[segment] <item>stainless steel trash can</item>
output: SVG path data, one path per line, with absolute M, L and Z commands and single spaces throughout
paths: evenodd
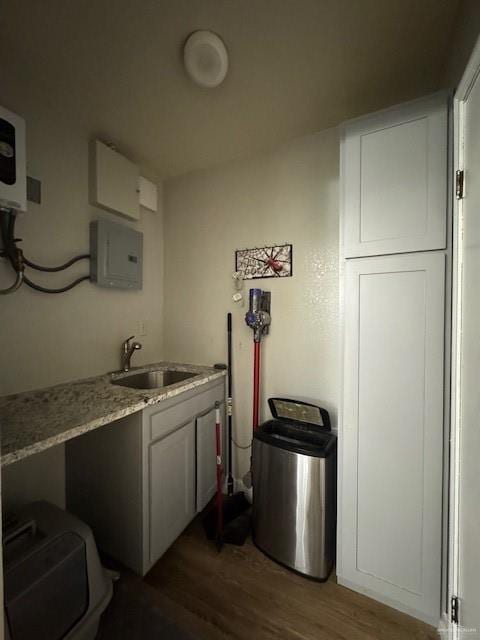
M 274 560 L 304 575 L 322 581 L 327 579 L 333 567 L 335 554 L 336 502 L 336 436 L 332 434 L 328 412 L 317 406 L 289 399 L 271 398 L 269 403 L 273 418 L 259 426 L 254 435 L 252 460 L 253 482 L 253 539 L 258 548 Z

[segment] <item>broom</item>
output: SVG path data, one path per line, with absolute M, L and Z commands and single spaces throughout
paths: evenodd
M 244 544 L 250 530 L 250 520 L 251 506 L 242 491 L 234 494 L 233 463 L 233 423 L 232 378 L 232 313 L 227 313 L 228 358 L 227 385 L 228 390 L 227 405 L 228 429 L 228 461 L 227 496 L 223 496 L 222 489 L 223 472 L 221 456 L 220 423 L 220 409 L 216 405 L 216 417 L 217 489 L 216 500 L 207 510 L 203 522 L 207 537 L 216 541 L 217 547 L 220 551 L 224 542 L 240 546 Z

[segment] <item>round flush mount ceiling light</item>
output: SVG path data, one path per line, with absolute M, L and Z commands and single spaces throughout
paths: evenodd
M 203 87 L 212 88 L 221 84 L 227 74 L 228 68 L 228 54 L 225 46 L 222 40 L 215 33 L 208 31 L 196 31 L 190 35 L 185 44 L 184 51 L 184 63 L 188 74 L 194 82 Z

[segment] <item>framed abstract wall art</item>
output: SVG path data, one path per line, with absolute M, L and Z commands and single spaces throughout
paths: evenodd
M 292 244 L 286 244 L 257 248 L 237 250 L 235 253 L 235 270 L 240 273 L 243 279 L 251 279 L 281 277 L 291 277 L 293 274 L 293 248 Z

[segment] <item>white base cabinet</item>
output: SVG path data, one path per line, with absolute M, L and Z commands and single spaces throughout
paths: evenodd
M 338 579 L 342 583 L 433 624 L 439 621 L 441 578 L 443 404 L 444 382 L 444 326 L 445 256 L 442 251 L 350 260 L 346 262 L 344 280 L 344 322 L 343 407 L 339 440 L 340 460 Z
M 98 544 L 101 549 L 140 575 L 144 575 L 163 554 L 199 511 L 204 508 L 215 492 L 215 483 L 211 481 L 215 474 L 215 402 L 221 402 L 223 433 L 225 428 L 225 379 L 220 379 L 162 402 L 70 441 L 66 447 L 67 508 L 91 526 Z

